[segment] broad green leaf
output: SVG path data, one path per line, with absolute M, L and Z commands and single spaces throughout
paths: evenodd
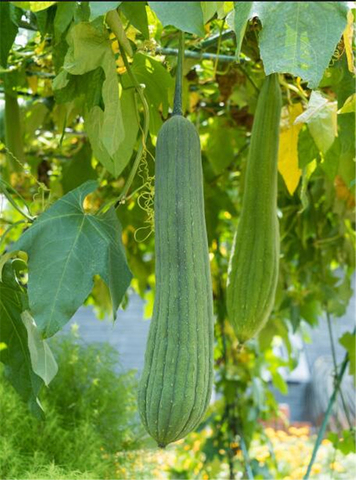
M 42 378 L 47 387 L 57 373 L 58 367 L 56 362 L 46 340 L 42 339 L 33 318 L 28 310 L 21 313 L 21 318 L 27 330 L 28 344 L 32 368 L 35 374 Z
M 45 119 L 49 112 L 49 111 L 46 105 L 43 101 L 38 101 L 31 104 L 29 108 L 25 113 L 25 119 L 24 123 L 25 131 L 25 136 L 30 137 L 34 135 L 36 130 L 41 127 Z
M 31 359 L 28 344 L 28 338 L 26 329 L 22 321 L 21 316 L 22 312 L 28 307 L 26 294 L 17 282 L 10 261 L 4 265 L 2 279 L 0 283 L 0 317 L 1 321 L 0 336 L 0 342 L 4 345 L 0 351 L 0 359 L 5 365 L 5 375 L 16 390 L 27 403 L 31 411 L 38 417 L 43 415 L 38 399 L 38 395 L 43 382 L 41 378 L 35 374 L 32 368 Z
M 295 125 L 302 123 L 307 123 L 310 133 L 314 140 L 319 150 L 325 154 L 333 143 L 338 133 L 337 130 L 337 102 L 331 102 L 320 93 L 316 91 L 312 91 L 310 99 L 306 111 L 299 115 L 295 121 Z
M 99 67 L 94 70 L 92 70 L 85 74 L 81 75 L 72 75 L 63 70 L 56 76 L 53 82 L 54 94 L 57 103 L 62 104 L 73 101 L 76 98 L 80 96 L 84 96 L 86 106 L 89 110 L 95 106 L 102 104 L 102 88 L 105 78 L 105 74 L 102 68 Z
M 298 103 L 284 108 L 282 114 L 282 128 L 280 134 L 278 158 L 278 169 L 284 180 L 290 195 L 293 195 L 299 183 L 302 172 L 299 167 L 298 162 L 298 135 L 303 125 L 295 125 L 294 121 L 298 115 L 302 112 L 302 105 Z
M 238 59 L 241 51 L 241 47 L 246 28 L 247 22 L 251 18 L 253 7 L 253 2 L 234 2 L 234 29 L 236 36 L 236 41 L 237 45 L 236 50 L 236 55 Z
M 300 169 L 302 169 L 307 166 L 307 165 L 318 157 L 319 151 L 308 129 L 306 124 L 299 133 L 298 140 L 298 165 Z
M 118 150 L 119 146 L 125 135 L 119 96 L 118 80 L 116 70 L 115 58 L 111 46 L 108 34 L 104 29 L 99 30 L 90 24 L 86 23 L 80 23 L 72 28 L 69 32 L 67 39 L 69 46 L 63 67 L 65 71 L 73 75 L 82 75 L 95 69 L 101 67 L 105 73 L 105 78 L 102 88 L 102 93 L 104 109 L 96 113 L 100 117 L 97 124 L 96 137 L 101 139 L 100 140 L 110 156 Z
M 145 2 L 132 2 L 126 1 L 124 2 L 120 2 L 120 11 L 122 11 L 127 19 L 129 20 L 132 25 L 136 28 L 143 34 L 144 38 L 149 39 L 148 19 L 146 9 Z
M 348 353 L 349 357 L 349 371 L 350 375 L 355 375 L 356 372 L 355 367 L 356 358 L 355 345 L 355 339 L 356 341 L 355 333 L 345 332 L 339 340 L 339 343 L 345 348 Z
M 214 172 L 217 176 L 224 171 L 231 163 L 234 159 L 236 153 L 246 142 L 246 136 L 244 132 L 233 127 L 232 129 L 228 122 L 222 116 L 208 119 L 208 137 L 205 146 L 205 141 L 204 144 L 206 154 L 212 166 Z
M 110 157 L 100 141 L 100 136 L 96 138 L 96 130 L 100 128 L 100 116 L 101 109 L 98 107 L 93 108 L 86 117 L 87 121 L 87 131 L 92 144 L 93 150 L 96 157 L 105 167 L 109 171 L 116 177 L 121 174 L 124 169 L 127 165 L 133 153 L 139 127 L 137 109 L 137 107 L 134 96 L 135 94 L 133 89 L 125 90 L 121 89 L 120 99 L 123 111 L 126 113 L 123 118 L 125 137 L 120 143 L 117 151 Z
M 131 281 L 131 274 L 128 268 L 121 240 L 121 227 L 113 208 L 102 214 L 92 215 L 84 212 L 83 203 L 86 196 L 97 188 L 97 181 L 88 181 L 63 197 L 38 217 L 34 224 L 28 229 L 12 247 L 12 251 L 25 251 L 28 255 L 28 266 L 29 270 L 28 289 L 30 311 L 34 318 L 37 326 L 45 337 L 52 336 L 66 324 L 91 292 L 93 285 L 93 276 L 98 273 L 109 287 L 113 305 L 114 319 L 116 318 L 116 311 Z
M 170 25 L 171 25 L 180 30 L 200 36 L 204 36 L 205 35 L 203 14 L 200 2 L 179 2 L 179 9 L 176 2 L 154 2 L 148 2 L 151 9 L 154 11 L 164 27 Z
M 89 2 L 90 10 L 90 21 L 94 21 L 97 17 L 105 15 L 108 11 L 116 9 L 122 2 L 112 2 L 99 1 L 95 2 Z
M 345 2 L 292 2 L 253 2 L 253 12 L 250 16 L 258 16 L 262 24 L 262 28 L 259 37 L 261 55 L 267 75 L 275 72 L 288 73 L 298 76 L 307 81 L 310 88 L 317 87 L 341 37 L 346 25 L 348 8 Z
M 16 5 L 17 7 L 25 10 L 29 10 L 35 13 L 46 9 L 57 3 L 56 1 L 46 2 L 42 1 L 34 2 L 19 2 L 15 1 L 17 2 L 10 2 Z
M 91 165 L 92 151 L 87 141 L 83 146 L 74 156 L 73 158 L 63 165 L 62 174 L 62 181 L 63 191 L 65 194 L 72 190 L 76 188 L 83 183 L 89 180 L 92 180 L 96 178 L 96 174 L 94 170 Z
M 16 37 L 18 31 L 18 27 L 15 20 L 17 16 L 19 20 L 21 16 L 21 10 L 17 9 L 15 6 L 8 2 L 3 2 L 3 0 L 0 4 L 0 29 L 1 33 L 0 52 L 0 66 L 6 68 L 8 55 Z
M 67 1 L 69 2 L 58 2 L 58 3 L 54 20 L 54 35 L 57 43 L 61 36 L 66 30 L 69 26 L 74 16 L 75 11 L 77 7 L 77 2 Z
M 206 1 L 202 1 L 201 3 L 200 1 L 202 11 L 203 13 L 203 19 L 204 23 L 206 23 L 216 14 L 218 9 L 218 5 L 217 4 L 222 2 Z
M 326 153 L 320 165 L 323 171 L 327 174 L 328 178 L 332 181 L 334 180 L 337 174 L 339 168 L 340 154 L 341 152 L 340 139 L 337 137 L 331 146 Z
M 343 106 L 339 109 L 337 113 L 340 114 L 351 113 L 355 112 L 356 108 L 356 94 L 352 94 L 351 96 L 347 98 Z
M 161 109 L 164 118 L 168 113 L 168 108 L 172 101 L 174 85 L 174 81 L 171 76 L 159 61 L 155 60 L 151 57 L 137 52 L 134 57 L 131 67 L 140 84 L 145 85 L 144 93 L 150 108 L 150 132 L 156 136 L 162 123 L 159 112 Z M 124 89 L 133 87 L 132 82 L 128 74 L 124 74 L 122 79 Z

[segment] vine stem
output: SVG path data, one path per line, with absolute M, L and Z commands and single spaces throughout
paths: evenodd
M 346 369 L 349 362 L 349 356 L 347 352 L 341 366 L 341 368 L 337 376 L 333 392 L 329 400 L 326 412 L 325 413 L 323 421 L 318 433 L 317 439 L 314 446 L 311 459 L 307 468 L 307 472 L 303 478 L 303 480 L 308 480 L 311 472 L 311 470 L 316 458 L 318 450 L 320 446 L 325 433 L 329 418 L 341 384 Z
M 116 209 L 120 204 L 124 203 L 128 192 L 130 188 L 135 176 L 142 157 L 143 151 L 146 146 L 146 141 L 148 136 L 149 126 L 149 108 L 142 88 L 137 79 L 132 71 L 130 66 L 125 52 L 119 43 L 120 52 L 123 58 L 124 64 L 138 94 L 142 103 L 144 111 L 144 123 L 142 137 L 142 141 L 140 142 L 134 162 L 125 185 L 115 205 Z
M 4 181 L 0 179 L 0 189 L 1 193 L 5 196 L 11 205 L 24 217 L 30 222 L 32 223 L 35 219 L 22 210 L 12 197 L 5 186 L 3 185 Z
M 183 79 L 184 50 L 184 32 L 181 31 L 179 35 L 179 40 L 178 59 L 176 77 L 175 91 L 174 100 L 173 115 L 183 115 L 182 101 Z
M 337 360 L 335 346 L 330 314 L 327 309 L 327 306 L 326 309 L 326 313 L 328 328 L 329 336 L 331 347 L 334 370 L 334 374 L 336 378 L 338 371 Z M 347 421 L 349 425 L 349 428 L 352 429 L 353 427 L 349 413 L 348 409 L 343 393 L 341 386 L 340 387 L 340 396 Z
M 251 468 L 249 455 L 248 452 L 245 441 L 242 435 L 240 435 L 240 442 L 241 450 L 243 455 L 245 466 L 246 471 L 248 480 L 254 480 L 254 476 Z

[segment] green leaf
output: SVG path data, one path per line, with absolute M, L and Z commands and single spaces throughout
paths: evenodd
M 65 325 L 76 311 L 83 303 L 93 288 L 93 276 L 98 273 L 109 287 L 113 305 L 114 319 L 116 318 L 116 311 L 131 281 L 131 274 L 128 268 L 121 240 L 121 227 L 113 208 L 102 214 L 90 215 L 83 210 L 83 202 L 86 196 L 97 188 L 96 181 L 88 181 L 63 197 L 38 217 L 34 224 L 28 229 L 12 247 L 12 251 L 22 251 L 27 252 L 29 259 L 28 265 L 29 271 L 28 290 L 30 309 L 38 327 L 45 337 L 52 336 Z
M 109 171 L 116 177 L 121 174 L 124 169 L 127 165 L 132 155 L 136 141 L 139 128 L 137 109 L 135 98 L 135 93 L 133 89 L 123 90 L 122 88 L 120 98 L 122 109 L 125 113 L 123 120 L 125 135 L 124 139 L 120 143 L 118 149 L 111 158 L 108 154 L 107 151 L 103 146 L 100 138 L 95 135 L 96 129 L 101 129 L 97 124 L 100 120 L 100 115 L 99 111 L 101 111 L 99 107 L 93 108 L 86 117 L 87 121 L 87 131 L 92 144 L 93 150 L 95 155 L 105 167 Z
M 240 57 L 241 47 L 247 24 L 248 20 L 252 17 L 253 3 L 255 2 L 234 2 L 234 29 L 236 36 L 236 57 Z
M 35 13 L 46 9 L 57 3 L 56 1 L 46 2 L 42 1 L 34 2 L 19 2 L 15 1 L 17 2 L 10 2 L 14 4 L 19 8 L 21 8 L 25 10 L 29 10 Z
M 97 107 L 94 107 L 97 118 L 95 133 L 96 141 L 98 137 L 110 156 L 118 150 L 119 146 L 125 135 L 119 95 L 119 91 L 115 60 L 108 34 L 104 29 L 98 30 L 90 24 L 84 23 L 80 23 L 72 28 L 69 32 L 67 39 L 69 47 L 65 60 L 63 68 L 69 73 L 73 75 L 82 75 L 101 66 L 105 73 L 105 78 L 102 88 L 102 94 L 104 106 L 104 111 Z
M 139 83 L 145 85 L 145 95 L 150 108 L 150 132 L 156 136 L 162 123 L 159 111 L 160 109 L 164 118 L 168 115 L 168 108 L 171 102 L 173 96 L 174 80 L 161 63 L 146 55 L 137 52 L 134 57 L 131 67 Z M 134 87 L 129 76 L 126 73 L 122 78 L 123 88 Z
M 204 36 L 205 35 L 203 14 L 200 2 L 179 2 L 179 8 L 177 8 L 176 2 L 158 2 L 148 2 L 151 9 L 154 11 L 164 27 L 170 25 L 171 25 L 180 30 L 200 36 Z
M 46 340 L 42 339 L 35 323 L 29 311 L 26 310 L 20 314 L 27 331 L 28 341 L 28 346 L 30 354 L 32 368 L 35 373 L 36 374 L 43 379 L 44 383 L 48 386 L 51 381 L 57 373 L 58 367 L 56 362 Z
M 120 11 L 122 11 L 127 19 L 131 22 L 130 23 L 142 33 L 145 39 L 149 39 L 148 21 L 146 9 L 145 2 L 130 2 L 124 1 L 126 2 L 120 2 Z
M 92 21 L 98 17 L 101 16 L 105 15 L 108 11 L 116 9 L 122 2 L 110 2 L 99 1 L 95 2 L 89 2 L 90 10 L 90 21 Z
M 88 180 L 92 180 L 96 178 L 96 174 L 94 170 L 91 165 L 92 151 L 89 144 L 85 143 L 81 149 L 76 154 L 71 160 L 64 164 L 62 172 L 62 180 L 63 192 L 66 193 L 76 188 L 80 185 Z
M 26 294 L 17 282 L 10 261 L 4 265 L 2 279 L 0 283 L 0 316 L 1 320 L 0 337 L 0 341 L 5 347 L 0 350 L 0 359 L 5 365 L 5 375 L 16 390 L 27 403 L 31 411 L 37 416 L 42 417 L 43 415 L 38 399 L 38 395 L 43 382 L 41 378 L 33 372 L 31 361 L 26 329 L 21 318 L 21 313 L 28 307 Z
M 349 371 L 350 375 L 355 375 L 356 372 L 355 367 L 355 360 L 356 362 L 355 354 L 356 356 L 355 347 L 355 340 L 356 338 L 355 333 L 345 332 L 339 340 L 339 343 L 345 348 L 348 353 L 349 357 Z
M 288 386 L 287 384 L 280 373 L 276 370 L 273 372 L 271 372 L 272 378 L 272 382 L 274 387 L 278 389 L 283 395 L 287 395 L 288 391 Z
M 304 168 L 310 163 L 318 157 L 319 151 L 311 135 L 307 126 L 305 125 L 299 134 L 298 139 L 298 165 L 300 169 Z
M 5 68 L 7 67 L 7 60 L 9 52 L 13 44 L 16 37 L 18 31 L 18 27 L 15 20 L 17 16 L 19 21 L 21 15 L 21 11 L 8 2 L 0 2 L 0 29 L 1 33 L 0 52 L 0 65 Z
M 202 11 L 203 13 L 203 19 L 204 23 L 206 23 L 217 13 L 218 9 L 218 3 L 220 3 L 221 2 L 207 1 L 202 1 L 201 3 L 200 1 Z
M 105 79 L 105 74 L 102 68 L 99 67 L 83 75 L 72 75 L 63 70 L 56 77 L 53 82 L 54 94 L 57 103 L 61 104 L 73 101 L 76 98 L 82 95 L 84 96 L 86 105 L 89 110 L 97 105 L 102 106 L 102 86 Z
M 339 109 L 337 113 L 340 114 L 350 113 L 355 112 L 356 108 L 356 94 L 352 94 L 351 96 L 347 98 L 343 106 Z
M 322 169 L 327 174 L 328 178 L 332 181 L 334 180 L 337 174 L 339 166 L 340 156 L 341 150 L 340 141 L 338 137 L 337 137 L 331 146 L 326 153 L 323 161 L 320 165 Z
M 337 134 L 337 102 L 331 102 L 320 93 L 316 91 L 312 91 L 310 99 L 307 108 L 302 114 L 298 116 L 294 123 L 307 123 L 310 133 L 313 138 L 318 149 L 325 154 L 333 143 Z
M 253 2 L 253 13 L 249 17 L 257 15 L 260 19 L 262 24 L 262 30 L 259 37 L 261 56 L 264 63 L 266 75 L 276 72 L 293 74 L 308 82 L 309 88 L 316 88 L 320 82 L 346 26 L 348 9 L 346 2 Z
M 356 453 L 355 432 L 355 428 L 348 430 L 344 430 L 340 439 L 338 433 L 332 432 L 328 433 L 328 438 L 332 443 L 335 449 L 341 451 L 343 455 L 347 455 L 351 453 Z
M 239 148 L 241 148 L 246 142 L 246 136 L 244 132 L 230 127 L 224 118 L 220 117 L 210 118 L 208 122 L 209 127 L 208 129 L 209 135 L 206 147 L 206 153 L 215 174 L 218 175 L 224 171 L 231 163 L 234 159 L 235 154 Z
M 58 2 L 54 22 L 54 34 L 57 43 L 61 36 L 66 30 L 69 26 L 74 16 L 75 11 L 77 7 L 77 2 L 68 1 L 70 2 Z

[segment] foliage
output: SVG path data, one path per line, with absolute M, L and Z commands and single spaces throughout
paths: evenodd
M 184 8 L 169 2 L 112 2 L 108 17 L 108 2 L 0 2 L 1 47 L 0 52 L 0 157 L 2 206 L 0 266 L 12 265 L 22 257 L 22 268 L 14 280 L 24 302 L 17 302 L 15 313 L 25 346 L 30 343 L 21 315 L 28 306 L 36 328 L 50 336 L 63 325 L 83 302 L 92 303 L 103 315 L 111 309 L 107 286 L 116 282 L 126 270 L 126 258 L 133 277 L 131 286 L 148 300 L 147 312 L 151 312 L 154 295 L 154 238 L 151 219 L 154 188 L 154 160 L 157 132 L 172 110 L 173 82 L 176 66 L 177 27 L 186 31 L 186 58 L 184 64 L 183 102 L 186 115 L 197 126 L 201 141 L 206 216 L 216 318 L 215 367 L 219 400 L 209 419 L 215 427 L 214 434 L 227 459 L 232 457 L 234 445 L 250 447 L 255 432 L 260 430 L 258 418 L 274 415 L 276 407 L 266 384 L 269 377 L 282 392 L 287 388 L 280 371 L 281 367 L 293 368 L 298 360 L 288 337 L 292 331 L 302 336 L 304 321 L 313 326 L 326 318 L 343 316 L 352 293 L 351 280 L 355 265 L 355 143 L 353 39 L 353 13 L 345 2 L 192 2 Z M 280 267 L 276 298 L 272 316 L 260 335 L 239 352 L 227 318 L 225 306 L 225 286 L 233 233 L 240 217 L 250 133 L 259 92 L 266 73 L 278 72 L 283 97 L 278 186 L 278 211 L 281 239 Z M 79 198 L 93 179 L 99 186 L 76 206 L 80 217 L 98 226 L 101 218 L 110 218 L 110 224 L 89 237 L 93 254 L 87 259 L 66 256 L 67 242 L 78 234 L 78 224 L 69 220 L 58 227 L 57 237 L 44 227 L 41 250 L 31 240 L 39 227 L 58 210 L 76 208 L 64 203 L 70 198 Z M 38 396 L 49 413 L 52 401 L 45 401 L 56 384 L 39 394 L 39 385 L 29 380 L 35 370 L 33 359 L 28 356 L 17 365 L 29 374 L 22 377 L 26 390 L 22 397 L 34 405 Z M 110 263 L 109 229 L 116 228 L 117 236 L 122 226 L 122 244 L 113 239 L 122 255 L 112 278 L 105 278 L 101 267 Z M 55 329 L 46 314 L 38 315 L 37 302 L 43 295 L 60 315 Z M 341 339 L 351 361 L 349 370 L 353 373 L 355 353 L 352 331 Z M 50 298 L 51 281 L 60 286 L 62 272 L 71 272 L 65 283 L 71 295 L 58 288 L 59 308 L 56 295 Z M 276 342 L 283 342 L 290 358 L 281 360 L 272 352 Z M 0 357 L 10 363 L 19 357 L 18 348 L 4 349 Z M 19 404 L 25 426 L 19 417 L 17 435 L 32 422 Z M 111 17 L 122 27 L 118 37 L 107 23 Z M 34 276 L 33 265 L 45 265 L 43 272 Z M 28 252 L 15 254 L 16 242 Z M 59 258 L 69 263 L 48 267 Z M 125 46 L 132 56 L 123 50 L 122 35 L 126 35 Z M 9 340 L 4 339 L 0 347 L 10 347 Z M 72 301 L 76 287 L 81 294 Z M 3 306 L 9 311 L 9 295 Z M 9 379 L 16 386 L 15 372 Z
M 104 453 L 113 453 L 119 450 L 132 450 L 142 445 L 143 432 L 140 426 L 135 406 L 136 382 L 133 372 L 119 373 L 118 353 L 111 347 L 103 344 L 84 346 L 75 335 L 71 334 L 51 341 L 51 346 L 60 365 L 60 370 L 48 389 L 44 390 L 41 401 L 46 412 L 46 420 L 38 420 L 27 411 L 25 405 L 19 403 L 17 395 L 4 380 L 0 386 L 2 399 L 1 408 L 2 427 L 0 440 L 1 444 L 1 457 L 0 461 L 2 478 L 102 478 L 115 476 L 115 466 L 105 460 Z

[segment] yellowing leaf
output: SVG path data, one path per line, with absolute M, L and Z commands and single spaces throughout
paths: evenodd
M 54 1 L 48 2 L 41 1 L 33 2 L 29 1 L 31 2 L 11 2 L 19 8 L 20 8 L 34 12 L 38 12 L 48 8 L 58 2 Z
M 278 169 L 283 178 L 289 192 L 292 196 L 298 185 L 302 172 L 298 165 L 298 136 L 302 126 L 301 124 L 294 125 L 294 121 L 303 111 L 302 105 L 299 103 L 286 107 L 282 113 L 282 126 L 280 134 L 279 152 L 278 161 Z
M 345 49 L 347 60 L 348 68 L 351 73 L 355 73 L 354 62 L 354 58 L 352 46 L 353 38 L 353 15 L 351 10 L 348 11 L 347 20 L 347 25 L 343 33 L 343 37 Z
M 32 93 L 35 94 L 37 93 L 38 85 L 38 77 L 36 76 L 28 76 L 27 79 L 28 84 L 30 89 L 31 89 Z

